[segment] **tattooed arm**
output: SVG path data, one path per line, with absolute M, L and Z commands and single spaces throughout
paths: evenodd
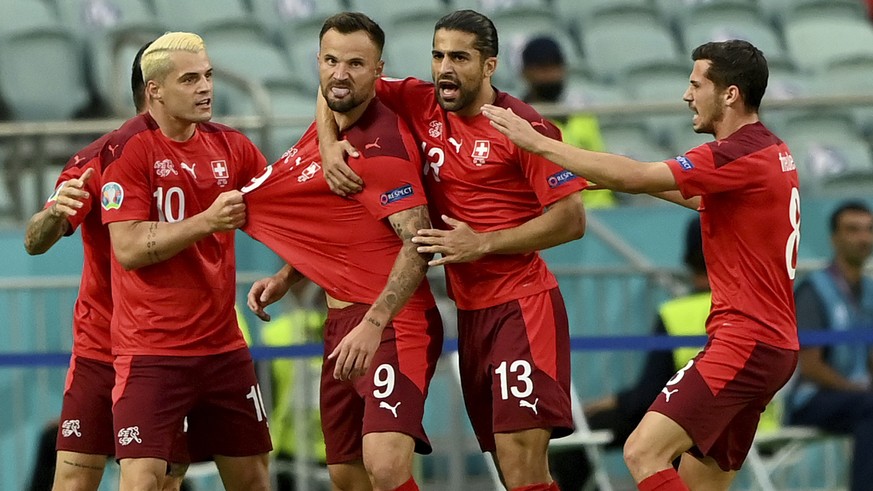
M 411 241 L 419 229 L 431 227 L 426 206 L 419 206 L 414 208 L 393 214 L 389 218 L 390 223 L 403 242 L 403 246 L 398 254 L 385 286 L 379 296 L 367 312 L 360 324 L 347 334 L 328 357 L 337 359 L 334 378 L 345 380 L 354 375 L 361 375 L 366 372 L 380 343 L 383 329 L 408 301 L 426 275 L 430 255 L 417 253 L 417 245 Z
M 164 261 L 174 256 L 195 242 L 215 232 L 230 231 L 242 226 L 245 221 L 245 206 L 241 192 L 235 190 L 220 194 L 207 210 L 188 218 L 174 223 L 164 222 L 131 220 L 109 223 L 110 238 L 116 258 L 127 271 Z

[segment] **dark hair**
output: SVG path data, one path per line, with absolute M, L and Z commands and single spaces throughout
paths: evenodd
M 334 29 L 343 34 L 349 34 L 360 31 L 364 31 L 377 47 L 381 56 L 385 41 L 385 34 L 381 27 L 374 21 L 365 14 L 358 12 L 341 12 L 326 19 L 319 34 L 319 40 L 320 42 L 327 31 Z
M 494 57 L 498 55 L 498 37 L 496 28 L 493 23 L 487 16 L 472 10 L 457 10 L 442 17 L 435 25 L 434 31 L 441 29 L 454 30 L 476 35 L 475 48 L 482 54 L 484 58 Z
M 733 85 L 737 86 L 743 98 L 747 108 L 757 112 L 767 86 L 769 74 L 767 62 L 762 52 L 749 42 L 742 40 L 730 40 L 719 42 L 708 42 L 694 49 L 691 60 L 709 60 L 711 64 L 706 75 L 719 88 L 723 89 Z
M 133 100 L 137 113 L 141 113 L 145 106 L 145 84 L 141 64 L 141 58 L 146 49 L 152 44 L 153 39 L 142 46 L 137 53 L 133 61 L 131 75 L 131 88 Z
M 844 202 L 837 207 L 831 215 L 829 224 L 831 234 L 835 233 L 839 225 L 839 221 L 842 214 L 846 212 L 858 212 L 865 213 L 869 215 L 873 215 L 870 208 L 863 202 L 859 200 L 852 200 Z
M 529 40 L 523 49 L 521 55 L 523 68 L 534 67 L 564 66 L 565 62 L 564 57 L 560 45 L 552 37 L 546 36 L 539 36 Z
M 702 244 L 702 236 L 700 218 L 696 213 L 687 224 L 685 236 L 685 248 L 683 256 L 683 263 L 696 274 L 706 274 L 707 270 L 705 262 Z

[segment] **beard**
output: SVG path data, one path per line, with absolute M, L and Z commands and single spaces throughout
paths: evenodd
M 443 79 L 442 81 L 435 84 L 435 93 L 437 101 L 441 108 L 447 111 L 452 112 L 463 110 L 475 101 L 479 88 L 473 90 L 462 85 L 456 80 Z M 445 82 L 449 82 L 455 86 L 458 94 L 451 100 L 444 99 L 441 90 L 441 82 Z
M 345 113 L 350 111 L 357 107 L 364 102 L 364 97 L 357 96 L 357 94 L 349 87 L 341 87 L 344 88 L 348 88 L 350 92 L 347 96 L 341 99 L 334 98 L 330 89 L 337 86 L 334 85 L 322 90 L 322 93 L 326 101 L 329 108 L 333 111 L 339 113 Z

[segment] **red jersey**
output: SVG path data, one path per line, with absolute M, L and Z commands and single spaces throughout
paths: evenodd
M 321 287 L 332 297 L 349 302 L 372 304 L 383 290 L 402 245 L 401 241 L 386 218 L 394 213 L 427 204 L 420 176 L 421 162 L 414 137 L 399 118 L 375 98 L 358 121 L 340 136 L 351 142 L 361 153 L 361 158 L 349 158 L 349 166 L 367 182 L 362 191 L 347 198 L 333 194 L 322 174 L 316 127 L 312 124 L 298 142 L 275 163 L 245 187 L 248 218 L 243 230 L 279 254 L 285 261 Z M 407 304 L 410 308 L 427 309 L 435 304 L 425 279 Z
M 102 223 L 99 208 L 102 169 L 99 156 L 100 150 L 111 135 L 110 133 L 96 140 L 81 150 L 69 160 L 58 178 L 55 191 L 45 204 L 46 209 L 56 201 L 59 192 L 68 180 L 80 178 L 89 167 L 93 169 L 92 176 L 83 188 L 91 195 L 89 199 L 82 201 L 83 205 L 74 216 L 67 217 L 70 227 L 67 235 L 71 235 L 81 225 L 84 259 L 79 291 L 74 307 L 73 322 L 73 355 L 111 363 L 114 359 L 111 353 L 110 334 L 110 323 L 112 315 L 112 303 L 110 279 L 110 246 L 108 230 Z
M 465 117 L 443 110 L 438 104 L 433 84 L 412 78 L 403 80 L 381 79 L 377 82 L 377 93 L 384 102 L 406 120 L 421 145 L 425 155 L 424 180 L 436 228 L 449 228 L 438 218 L 443 214 L 464 222 L 478 232 L 487 232 L 515 227 L 541 215 L 546 207 L 586 187 L 587 182 L 544 158 L 520 149 L 491 125 L 484 115 Z M 449 292 L 459 308 L 469 310 L 485 308 L 535 294 L 557 286 L 557 281 L 537 252 L 523 254 L 500 254 L 488 255 L 474 262 L 445 265 Z M 544 135 L 560 140 L 560 130 L 525 103 L 505 93 L 498 92 L 494 105 L 511 109 Z
M 667 161 L 682 194 L 687 198 L 701 196 L 700 214 L 704 253 L 712 292 L 712 309 L 707 322 L 707 332 L 709 336 L 746 344 L 759 341 L 785 349 L 799 349 L 796 324 L 793 286 L 799 241 L 800 210 L 798 177 L 794 161 L 787 146 L 759 122 L 744 126 L 726 138 L 701 145 L 674 159 Z
M 235 267 L 234 232 L 213 234 L 198 241 L 171 258 L 127 272 L 116 259 L 112 259 L 112 283 L 114 294 L 114 316 L 112 321 L 113 353 L 117 355 L 155 355 L 198 356 L 226 352 L 247 346 L 237 325 L 235 311 Z M 207 209 L 221 192 L 240 188 L 265 167 L 265 159 L 251 141 L 240 132 L 219 124 L 201 123 L 188 141 L 178 142 L 166 138 L 151 115 L 145 113 L 126 122 L 105 145 L 101 154 L 105 169 L 101 195 L 102 217 L 105 224 L 131 220 L 176 222 L 193 216 Z

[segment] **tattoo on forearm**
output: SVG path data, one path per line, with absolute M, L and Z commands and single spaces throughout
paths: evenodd
M 67 220 L 62 216 L 57 216 L 51 213 L 50 209 L 46 209 L 43 213 L 30 223 L 26 230 L 25 237 L 25 244 L 28 249 L 40 250 L 47 249 L 63 236 L 67 229 Z
M 83 464 L 77 462 L 73 462 L 65 460 L 61 461 L 67 465 L 69 465 L 75 467 L 80 468 L 97 471 L 102 471 L 104 467 L 100 466 L 94 466 Z
M 417 245 L 411 242 L 419 229 L 429 228 L 431 226 L 426 208 L 422 206 L 393 215 L 390 219 L 392 226 L 397 234 L 403 241 L 403 245 L 396 259 L 384 289 L 377 300 L 377 303 L 383 303 L 393 315 L 398 312 L 414 292 L 426 274 L 427 270 L 427 262 L 432 255 L 424 255 L 417 252 Z
M 377 327 L 381 328 L 382 326 L 381 322 L 371 317 L 367 317 L 366 320 Z
M 161 262 L 162 260 L 157 247 L 157 236 L 158 222 L 150 223 L 146 239 L 146 246 L 149 259 L 153 263 Z

